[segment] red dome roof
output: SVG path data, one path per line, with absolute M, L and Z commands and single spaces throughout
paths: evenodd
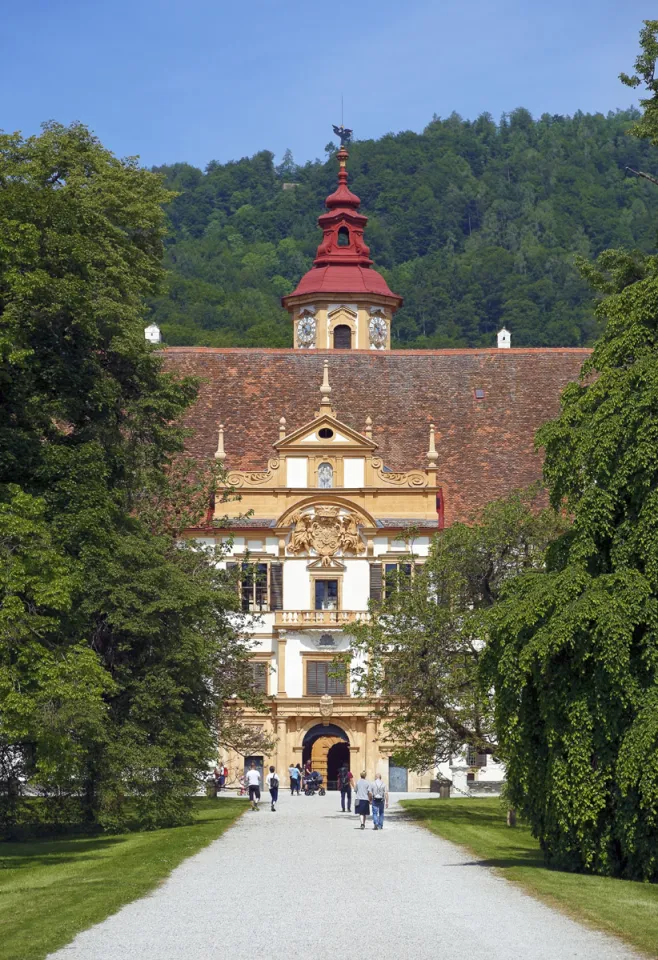
M 401 306 L 402 298 L 392 292 L 383 277 L 373 269 L 368 247 L 363 240 L 363 234 L 368 218 L 359 212 L 360 200 L 347 186 L 348 175 L 346 170 L 347 150 L 342 146 L 337 155 L 339 163 L 338 188 L 325 199 L 328 210 L 317 219 L 323 231 L 323 239 L 318 248 L 313 267 L 303 277 L 294 291 L 281 300 L 285 308 L 292 297 L 320 294 L 340 296 L 347 294 L 371 294 L 396 299 Z
M 398 298 L 389 288 L 384 278 L 374 269 L 357 265 L 329 265 L 322 267 L 313 267 L 303 276 L 295 290 L 289 295 L 290 297 L 301 296 L 309 294 L 373 294 L 393 298 Z

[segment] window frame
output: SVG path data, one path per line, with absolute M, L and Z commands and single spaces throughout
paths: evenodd
M 342 576 L 333 573 L 330 575 L 326 573 L 320 574 L 312 574 L 310 578 L 311 589 L 310 600 L 310 610 L 313 611 L 327 609 L 329 610 L 333 608 L 316 608 L 316 585 L 317 581 L 331 581 L 337 583 L 337 599 L 334 611 L 338 611 L 342 610 Z
M 335 611 L 341 609 L 340 602 L 341 598 L 340 581 L 339 577 L 330 577 L 325 576 L 321 577 L 313 577 L 312 581 L 311 610 L 331 610 Z M 336 583 L 336 607 L 318 607 L 317 602 L 317 587 L 318 583 Z
M 415 558 L 408 560 L 404 558 L 388 559 L 382 558 L 382 600 L 390 599 L 393 594 L 399 592 L 399 582 L 389 590 L 387 585 L 389 582 L 388 577 L 394 574 L 387 572 L 387 567 L 393 566 L 397 568 L 394 576 L 400 577 L 400 567 L 409 567 L 409 581 L 413 581 L 419 567 L 422 567 L 423 563 Z
M 250 665 L 254 676 L 252 686 L 255 693 L 259 693 L 266 697 L 270 696 L 270 678 L 271 674 L 269 654 L 267 658 L 261 657 L 254 658 L 250 660 Z M 264 682 L 264 689 L 260 689 L 256 684 L 255 674 L 257 668 L 262 668 L 264 672 L 263 680 Z
M 314 697 L 318 698 L 327 695 L 338 698 L 345 698 L 351 696 L 350 687 L 350 679 L 347 665 L 345 665 L 345 677 L 342 683 L 343 687 L 343 692 L 339 692 L 329 689 L 330 684 L 338 685 L 341 681 L 337 678 L 330 678 L 329 673 L 332 665 L 337 660 L 334 653 L 323 654 L 312 653 L 307 655 L 302 654 L 303 660 L 303 697 Z M 309 687 L 309 669 L 312 664 L 316 667 L 321 664 L 326 665 L 325 689 L 320 692 L 310 692 Z
M 350 350 L 354 349 L 354 334 L 355 332 L 350 324 L 346 323 L 339 323 L 332 326 L 332 348 L 335 350 Z M 349 345 L 341 346 L 336 346 L 336 332 L 339 330 L 349 330 Z M 343 336 L 342 331 L 339 335 L 339 341 L 341 336 Z
M 238 560 L 238 594 L 241 613 L 258 613 L 271 612 L 272 608 L 271 595 L 271 560 L 258 557 L 252 561 Z M 265 575 L 264 592 L 265 600 L 264 604 L 258 604 L 257 599 L 259 592 L 258 588 L 263 586 L 262 581 L 259 583 L 257 575 L 245 578 L 242 574 L 260 566 L 266 567 Z M 251 590 L 251 600 L 245 593 L 245 587 Z
M 466 765 L 471 768 L 481 769 L 487 766 L 487 760 L 488 754 L 483 751 L 479 751 L 474 747 L 467 745 L 466 750 Z

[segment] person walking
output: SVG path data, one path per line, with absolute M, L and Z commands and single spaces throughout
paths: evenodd
M 215 765 L 213 773 L 213 778 L 215 794 L 215 797 L 217 797 L 223 785 L 222 780 L 223 767 L 219 763 Z
M 290 789 L 291 797 L 296 791 L 299 795 L 299 780 L 300 774 L 298 768 L 291 762 L 289 767 Z
M 269 768 L 269 773 L 266 779 L 266 784 L 269 790 L 271 799 L 271 811 L 276 812 L 276 804 L 278 800 L 279 780 L 278 776 L 275 771 L 275 767 L 271 765 Z
M 369 800 L 371 795 L 370 784 L 366 777 L 366 771 L 362 771 L 359 779 L 356 783 L 354 796 L 355 802 L 355 813 L 361 817 L 361 830 L 365 829 L 366 820 L 370 813 L 370 805 Z
M 302 769 L 300 763 L 296 764 L 296 769 L 298 773 L 298 776 L 296 780 L 296 790 L 298 797 L 300 794 L 300 789 L 302 782 Z
M 345 812 L 347 806 L 347 812 L 351 812 L 351 804 L 353 780 L 353 775 L 346 765 L 339 771 L 338 782 L 341 798 L 341 806 L 342 812 Z
M 383 829 L 384 815 L 384 809 L 388 807 L 388 803 L 389 799 L 387 787 L 380 773 L 377 773 L 375 780 L 371 785 L 373 828 L 379 830 Z
M 245 779 L 249 794 L 249 798 L 252 805 L 252 810 L 258 810 L 258 804 L 260 800 L 260 791 L 261 775 L 253 761 L 246 775 Z

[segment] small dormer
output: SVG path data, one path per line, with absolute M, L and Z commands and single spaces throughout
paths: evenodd
M 504 327 L 497 333 L 497 347 L 500 349 L 509 349 L 511 346 L 511 333 Z
M 145 339 L 149 342 L 155 344 L 159 344 L 162 340 L 160 329 L 156 323 L 151 323 L 144 330 Z

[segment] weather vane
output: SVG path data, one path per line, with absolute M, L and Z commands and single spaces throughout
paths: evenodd
M 343 118 L 343 96 L 341 93 L 341 122 L 340 126 L 332 125 L 334 134 L 339 137 L 342 148 L 351 141 L 353 130 L 344 127 Z
M 341 124 L 340 126 L 332 125 L 333 127 L 334 134 L 339 137 L 340 141 L 342 147 L 351 142 L 353 130 L 346 128 Z

